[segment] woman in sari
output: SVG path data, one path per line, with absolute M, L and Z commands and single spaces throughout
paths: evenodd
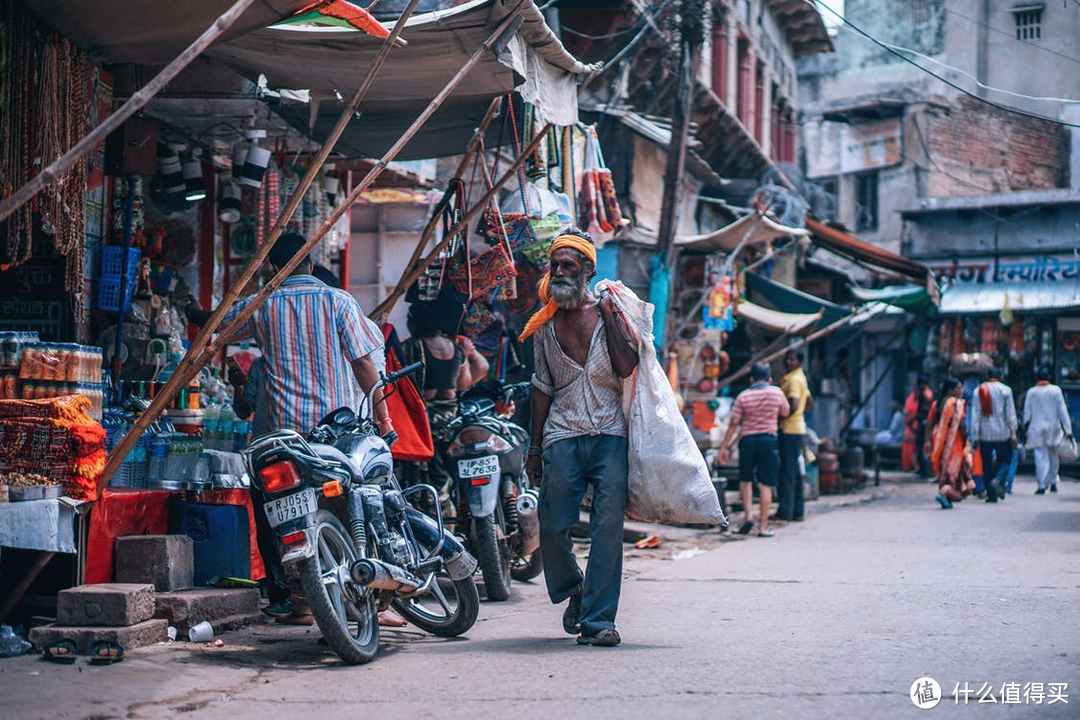
M 943 509 L 948 509 L 971 493 L 976 487 L 971 473 L 972 463 L 972 453 L 966 436 L 965 425 L 967 407 L 963 395 L 963 385 L 955 379 L 948 379 L 943 383 L 939 399 L 931 410 L 928 435 L 931 445 L 930 456 L 939 491 L 935 499 Z

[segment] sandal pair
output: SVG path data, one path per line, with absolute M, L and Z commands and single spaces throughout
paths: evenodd
M 122 661 L 124 657 L 124 648 L 114 641 L 108 640 L 96 641 L 92 646 L 90 663 L 97 665 L 109 665 Z M 65 639 L 57 641 L 47 646 L 43 652 L 43 659 L 58 664 L 75 664 L 77 657 L 77 647 L 74 641 Z

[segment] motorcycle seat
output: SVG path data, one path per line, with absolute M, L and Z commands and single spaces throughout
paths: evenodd
M 312 443 L 310 446 L 315 453 L 321 458 L 325 460 L 334 461 L 338 462 L 349 468 L 354 476 L 358 478 L 362 476 L 362 472 L 360 466 L 351 458 L 335 447 L 331 445 Z

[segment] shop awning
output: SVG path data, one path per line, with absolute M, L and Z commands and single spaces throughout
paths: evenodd
M 924 287 L 913 285 L 900 285 L 874 289 L 855 287 L 850 288 L 852 295 L 861 303 L 880 302 L 906 310 L 915 311 L 926 309 L 931 303 L 931 299 Z
M 744 274 L 747 289 L 753 292 L 755 299 L 763 298 L 777 310 L 786 313 L 809 315 L 820 313 L 824 324 L 830 324 L 851 314 L 843 307 L 785 285 L 776 282 L 756 273 L 748 272 Z
M 748 301 L 740 301 L 736 308 L 736 315 L 739 319 L 744 320 L 774 332 L 786 334 L 802 334 L 821 320 L 823 314 L 822 310 L 813 314 L 799 314 L 782 312 L 764 307 Z
M 534 105 L 539 119 L 564 126 L 577 122 L 577 82 L 591 70 L 568 53 L 531 0 L 474 0 L 452 8 L 411 17 L 403 34 L 409 46 L 393 50 L 367 95 L 358 121 L 349 124 L 338 148 L 349 154 L 375 156 L 385 151 L 476 51 L 499 22 L 516 7 L 523 21 L 518 32 L 496 51 L 485 55 L 427 124 L 424 131 L 399 157 L 403 159 L 442 156 L 460 152 L 492 98 L 515 89 L 524 100 Z M 264 74 L 271 89 L 310 90 L 312 103 L 282 101 L 276 110 L 300 130 L 322 141 L 336 122 L 342 106 L 355 91 L 378 52 L 381 41 L 362 32 L 343 28 L 280 25 L 260 29 L 212 47 L 206 54 L 253 80 Z
M 231 4 L 222 0 L 184 0 L 180 2 L 167 2 L 160 0 L 22 0 L 44 22 L 98 58 L 110 63 L 132 63 L 151 66 L 168 64 L 216 20 Z M 280 21 L 311 4 L 311 0 L 260 0 L 251 5 L 225 34 L 224 39 L 234 38 Z
M 748 245 L 765 243 L 785 236 L 806 237 L 810 234 L 806 229 L 784 226 L 768 216 L 757 212 L 753 212 L 728 225 L 706 234 L 677 236 L 675 242 L 682 249 L 708 252 L 723 251 L 731 252 L 743 241 Z
M 1007 303 L 1013 313 L 1026 312 L 1055 311 L 1080 308 L 1080 280 L 1058 282 L 1020 283 L 972 283 L 954 284 L 943 291 L 938 313 L 945 315 L 953 315 L 1001 312 Z
M 811 217 L 806 218 L 806 227 L 813 235 L 816 242 L 831 252 L 859 263 L 868 265 L 915 280 L 925 288 L 931 300 L 936 303 L 940 295 L 932 273 L 926 266 L 868 242 L 861 240 L 855 236 L 821 222 Z

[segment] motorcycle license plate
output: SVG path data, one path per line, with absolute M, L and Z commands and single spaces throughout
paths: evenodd
M 300 492 L 267 502 L 264 507 L 270 526 L 276 527 L 286 522 L 317 511 L 317 496 L 314 489 L 305 489 Z
M 495 455 L 490 455 L 477 458 L 458 459 L 458 473 L 459 477 L 465 479 L 477 477 L 487 477 L 498 473 L 499 469 L 499 458 Z

